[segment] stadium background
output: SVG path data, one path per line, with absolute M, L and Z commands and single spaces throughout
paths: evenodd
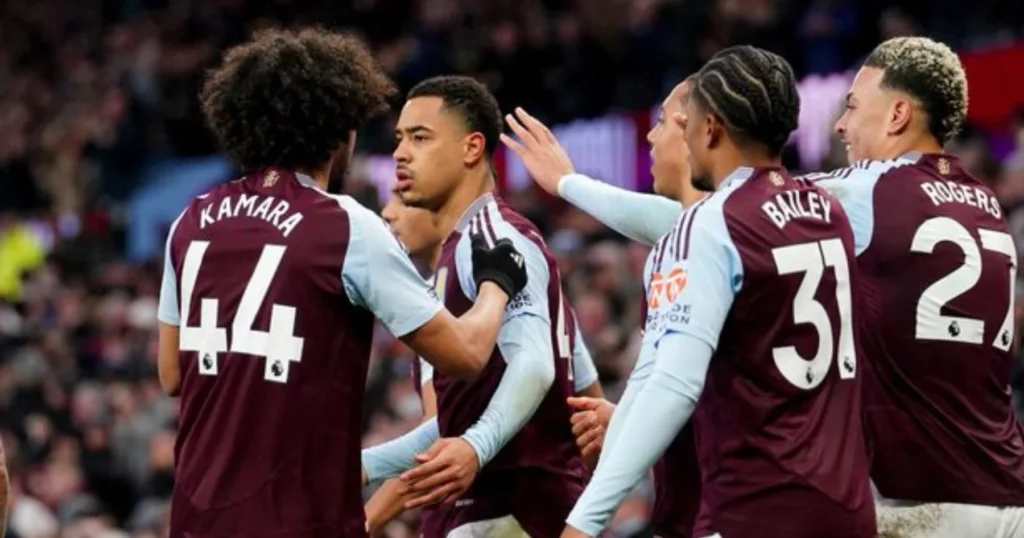
M 970 83 L 970 125 L 951 147 L 1000 196 L 1021 250 L 1024 238 L 1024 3 L 1019 0 L 523 0 L 4 0 L 0 6 L 0 432 L 13 472 L 13 512 L 8 537 L 159 537 L 171 487 L 175 403 L 161 396 L 155 373 L 156 300 L 163 238 L 168 225 L 190 197 L 232 176 L 232 167 L 219 156 L 198 112 L 196 92 L 204 71 L 225 47 L 264 27 L 316 23 L 360 33 L 369 40 L 383 65 L 403 88 L 431 75 L 455 72 L 476 75 L 496 92 L 504 110 L 520 105 L 554 125 L 582 171 L 631 189 L 650 188 L 645 136 L 655 104 L 677 82 L 723 46 L 751 43 L 786 55 L 799 74 L 803 105 L 799 130 L 785 158 L 794 170 L 830 169 L 845 163 L 829 130 L 856 65 L 881 38 L 926 33 L 961 51 Z M 639 286 L 645 249 L 622 241 L 592 220 L 537 192 L 517 162 L 499 153 L 497 166 L 504 195 L 542 227 L 558 256 L 586 338 L 610 398 L 617 398 L 637 352 Z M 365 442 L 375 443 L 405 432 L 419 417 L 419 404 L 409 380 L 409 352 L 383 333 L 378 337 L 366 400 Z M 369 207 L 380 207 L 392 179 L 390 117 L 365 128 L 348 190 Z M 644 528 L 650 490 L 642 485 L 619 512 L 611 536 L 632 536 Z M 411 517 L 389 529 L 390 537 L 413 536 Z

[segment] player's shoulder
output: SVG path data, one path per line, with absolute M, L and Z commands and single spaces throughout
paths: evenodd
M 499 198 L 489 196 L 486 200 L 482 200 L 478 210 L 470 217 L 466 229 L 468 233 L 463 234 L 462 240 L 467 241 L 473 235 L 480 233 L 489 241 L 507 238 L 514 242 L 525 241 L 532 243 L 545 251 L 547 248 L 539 229 L 528 219 Z
M 858 161 L 846 167 L 842 167 L 829 172 L 821 172 L 806 174 L 798 178 L 814 183 L 833 184 L 839 181 L 850 183 L 864 181 L 876 181 L 885 176 L 913 170 L 913 166 L 921 160 L 921 154 L 909 153 L 893 159 L 882 160 L 866 159 Z

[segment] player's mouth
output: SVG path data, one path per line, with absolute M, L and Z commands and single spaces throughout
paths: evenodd
M 397 169 L 395 189 L 400 192 L 408 190 L 412 186 L 413 180 L 413 176 L 410 171 L 402 169 Z

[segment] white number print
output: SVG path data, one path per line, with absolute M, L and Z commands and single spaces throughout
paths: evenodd
M 219 298 L 200 297 L 200 326 L 187 326 L 191 311 L 193 290 L 206 252 L 210 245 L 209 241 L 192 241 L 186 252 L 181 283 L 181 317 L 183 324 L 180 330 L 180 350 L 197 352 L 199 373 L 203 375 L 217 375 L 219 370 L 219 354 L 231 351 L 265 358 L 264 378 L 270 382 L 287 383 L 290 363 L 301 361 L 304 339 L 294 335 L 296 308 L 272 303 L 269 331 L 253 330 L 253 324 L 287 247 L 279 245 L 266 245 L 246 286 L 232 322 L 232 333 L 230 348 L 227 341 L 227 331 L 219 326 L 218 317 Z
M 835 356 L 839 358 L 839 376 L 847 380 L 856 376 L 856 357 L 851 316 L 851 299 L 848 260 L 841 240 L 837 238 L 776 248 L 772 252 L 779 275 L 803 273 L 803 278 L 793 301 L 793 323 L 798 324 L 812 324 L 818 334 L 818 347 L 812 359 L 807 359 L 801 356 L 793 345 L 773 348 L 773 359 L 781 374 L 795 386 L 807 390 L 817 387 L 824 381 Z M 836 281 L 836 297 L 840 320 L 838 353 L 833 344 L 834 331 L 827 312 L 822 304 L 814 298 L 822 278 L 825 267 L 832 267 Z
M 962 224 L 948 217 L 934 217 L 924 222 L 916 231 L 911 244 L 911 252 L 931 254 L 940 242 L 950 242 L 957 246 L 965 256 L 962 265 L 924 290 L 918 301 L 916 311 L 915 335 L 917 339 L 956 342 L 970 344 L 984 344 L 985 321 L 967 317 L 942 315 L 941 308 L 973 287 L 978 283 L 982 273 L 982 257 L 976 241 Z M 1017 263 L 1014 241 L 1009 234 L 985 229 L 978 229 L 982 249 L 1005 255 L 1010 259 L 1008 285 L 1008 307 L 992 345 L 1000 350 L 1008 351 L 1013 338 L 1014 283 Z

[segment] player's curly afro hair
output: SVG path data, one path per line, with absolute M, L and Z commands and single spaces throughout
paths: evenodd
M 792 132 L 796 129 L 800 107 L 800 100 L 793 71 L 788 62 L 779 55 L 751 46 L 733 46 L 720 51 L 697 73 L 692 95 L 703 108 L 713 113 L 725 123 L 730 135 L 743 142 L 753 141 L 764 145 L 772 157 L 780 155 Z
M 494 155 L 503 126 L 501 110 L 497 100 L 484 84 L 470 77 L 453 75 L 428 78 L 415 85 L 406 95 L 409 100 L 419 97 L 436 97 L 441 98 L 446 109 L 453 111 L 463 118 L 470 133 L 479 132 L 484 136 L 486 155 Z
M 305 29 L 298 31 L 271 30 L 257 34 L 253 41 L 235 47 L 226 52 L 220 65 L 209 73 L 201 92 L 202 108 L 208 124 L 215 134 L 225 152 L 246 172 L 273 167 L 297 169 L 317 169 L 327 164 L 332 153 L 348 141 L 349 132 L 388 108 L 388 101 L 395 91 L 394 85 L 380 69 L 363 43 L 356 38 L 320 29 Z
M 918 101 L 927 115 L 929 132 L 942 144 L 949 142 L 960 130 L 964 122 L 968 106 L 968 87 L 964 69 L 958 57 L 948 46 L 924 37 L 902 37 L 888 40 L 878 45 L 865 61 L 865 66 L 884 69 L 881 87 L 904 92 Z

